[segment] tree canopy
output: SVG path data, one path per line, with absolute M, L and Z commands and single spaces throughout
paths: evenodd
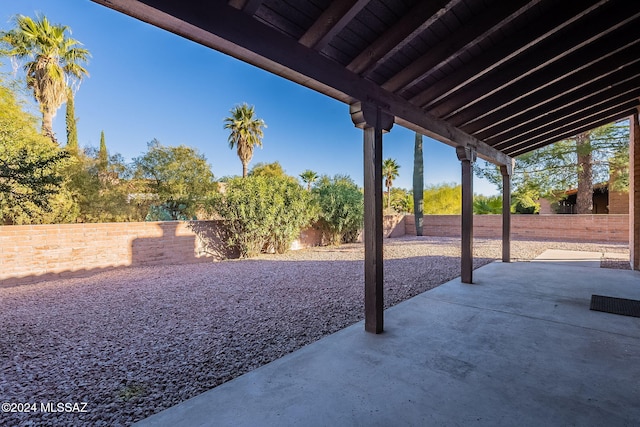
M 42 115 L 42 134 L 56 142 L 53 130 L 52 121 L 58 108 L 66 101 L 68 93 L 66 88 L 71 85 L 70 79 L 80 80 L 89 73 L 84 66 L 90 56 L 89 51 L 83 47 L 79 41 L 68 37 L 71 31 L 69 27 L 50 23 L 45 16 L 34 19 L 23 15 L 17 15 L 15 19 L 16 27 L 12 30 L 0 33 L 0 40 L 2 44 L 2 53 L 24 62 L 24 67 L 27 87 L 32 90 L 34 97 L 39 104 Z
M 224 119 L 224 128 L 230 131 L 228 139 L 230 149 L 236 148 L 243 167 L 243 177 L 248 176 L 248 165 L 252 158 L 254 146 L 262 147 L 263 129 L 267 127 L 263 120 L 255 117 L 255 108 L 244 103 L 235 107 L 230 110 L 231 115 Z
M 155 139 L 148 143 L 148 149 L 145 154 L 134 159 L 135 169 L 135 178 L 143 180 L 146 184 L 149 192 L 157 197 L 159 204 L 175 214 L 173 219 L 181 219 L 194 217 L 197 211 L 202 208 L 205 201 L 216 189 L 213 173 L 205 157 L 193 148 L 182 145 L 175 147 L 163 145 Z
M 0 83 L 0 209 L 3 224 L 12 224 L 37 223 L 65 219 L 64 213 L 59 212 L 56 208 L 65 205 L 63 209 L 69 213 L 73 212 L 72 202 L 64 194 L 64 176 L 60 173 L 67 159 L 67 153 L 38 133 L 35 126 L 37 119 L 23 110 L 13 91 Z
M 581 179 L 587 179 L 592 183 L 609 182 L 610 188 L 620 190 L 628 189 L 628 155 L 629 133 L 628 120 L 607 125 L 581 135 L 552 144 L 522 155 L 516 158 L 516 167 L 512 176 L 513 200 L 523 208 L 536 210 L 538 198 L 544 197 L 553 202 L 562 199 L 565 195 L 565 190 L 578 188 Z M 483 165 L 478 164 L 475 168 L 476 174 L 487 179 L 501 189 L 502 177 L 496 166 L 487 164 Z M 586 165 L 590 169 L 588 174 L 584 174 Z M 591 191 L 587 188 L 588 197 L 591 198 Z

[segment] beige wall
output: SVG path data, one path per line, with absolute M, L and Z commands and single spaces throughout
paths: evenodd
M 32 282 L 38 279 L 75 276 L 117 267 L 200 262 L 232 256 L 223 245 L 219 227 L 215 227 L 215 221 L 197 221 L 193 222 L 162 222 L 118 223 L 0 226 L 0 280 L 3 285 Z
M 628 242 L 628 215 L 511 215 L 511 234 L 513 238 L 549 239 L 571 241 L 600 242 Z M 424 215 L 423 234 L 429 236 L 460 236 L 461 225 L 460 215 Z M 474 215 L 474 237 L 484 237 L 497 238 L 501 237 L 502 215 Z M 415 222 L 413 216 L 405 217 L 406 233 L 415 236 Z
M 46 279 L 84 275 L 106 269 L 135 266 L 205 262 L 233 257 L 224 244 L 225 239 L 215 221 L 195 221 L 191 222 L 160 222 L 0 226 L 0 286 L 8 286 Z M 517 238 L 544 238 L 574 241 L 595 241 L 628 242 L 628 215 L 512 215 L 512 237 Z M 434 236 L 460 236 L 460 217 L 456 215 L 425 215 L 424 220 L 424 234 Z M 384 217 L 384 236 L 397 237 L 406 234 L 415 235 L 414 215 Z M 501 215 L 476 215 L 474 219 L 474 236 L 499 238 L 501 231 Z M 301 233 L 300 238 L 293 243 L 292 250 L 320 245 L 321 233 L 312 227 Z
M 609 191 L 609 204 L 608 206 L 609 210 L 609 214 L 629 214 L 629 192 L 623 192 Z
M 175 222 L 149 222 L 7 226 L 0 226 L 0 287 L 62 277 L 80 276 L 107 269 L 125 267 L 204 262 L 234 257 L 223 243 L 226 239 L 216 221 L 203 221 Z M 320 245 L 322 236 L 318 229 L 311 227 L 302 232 L 291 248 L 298 249 Z M 404 216 L 385 216 L 384 223 L 385 236 L 405 235 Z

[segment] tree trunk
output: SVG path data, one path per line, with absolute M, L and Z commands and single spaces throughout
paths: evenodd
M 390 209 L 391 206 L 390 203 L 391 192 L 390 194 L 391 187 L 389 186 L 388 186 L 387 187 L 388 202 L 387 206 L 388 204 L 387 208 Z
M 576 206 L 576 214 L 591 214 L 593 211 L 593 193 L 592 170 L 592 150 L 590 138 L 590 133 L 586 132 L 575 137 L 576 145 L 578 169 L 578 184 Z
M 243 169 L 243 178 L 246 178 L 248 174 L 248 163 L 243 161 L 242 163 Z
M 52 141 L 57 144 L 57 139 L 56 141 L 55 135 L 53 131 L 53 127 L 52 123 L 54 114 L 48 109 L 45 109 L 42 114 L 43 114 L 42 129 L 42 134 L 48 138 Z

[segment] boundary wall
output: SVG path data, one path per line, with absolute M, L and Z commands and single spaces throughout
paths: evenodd
M 0 226 L 0 286 L 10 286 L 63 277 L 77 277 L 108 269 L 127 267 L 206 262 L 238 257 L 224 245 L 225 237 L 218 221 L 195 221 L 183 222 L 166 222 L 108 223 L 8 226 Z M 628 242 L 628 215 L 512 215 L 512 238 L 550 239 L 571 241 Z M 460 236 L 460 215 L 426 215 L 424 219 L 424 236 Z M 413 215 L 397 215 L 384 217 L 384 232 L 386 237 L 399 237 L 406 234 L 415 235 L 415 224 Z M 476 215 L 474 219 L 474 237 L 485 238 L 501 238 L 501 215 Z M 292 245 L 292 250 L 322 245 L 322 236 L 319 230 L 312 227 L 303 231 L 300 236 Z
M 563 215 L 554 214 L 550 215 L 511 215 L 511 237 L 518 239 L 550 239 L 559 241 L 628 243 L 629 235 L 629 224 L 628 215 L 581 215 L 569 214 Z M 423 235 L 430 236 L 457 237 L 461 235 L 461 219 L 459 215 L 425 215 L 423 225 Z M 474 215 L 474 237 L 485 238 L 501 238 L 502 228 L 502 215 Z M 413 215 L 406 215 L 405 220 L 405 233 L 409 235 L 415 235 L 415 220 Z
M 95 223 L 40 225 L 0 226 L 0 287 L 17 285 L 65 277 L 78 277 L 109 269 L 126 267 L 209 262 L 238 257 L 225 244 L 226 239 L 218 221 Z M 292 250 L 322 245 L 322 233 L 314 226 L 302 231 L 298 239 L 292 243 Z M 384 217 L 385 235 L 404 235 L 404 215 Z

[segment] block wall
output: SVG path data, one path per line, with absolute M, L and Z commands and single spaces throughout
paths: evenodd
M 629 234 L 628 215 L 511 215 L 511 238 L 526 239 L 550 239 L 563 241 L 606 242 L 627 243 Z M 427 236 L 441 236 L 456 237 L 461 235 L 461 220 L 459 215 L 424 215 L 423 234 Z M 485 238 L 501 238 L 502 215 L 474 215 L 474 237 Z M 415 235 L 415 222 L 413 216 L 406 216 L 405 221 L 405 228 L 406 234 Z
M 174 222 L 143 222 L 9 226 L 0 226 L 0 286 L 9 286 L 62 277 L 81 276 L 106 269 L 136 266 L 194 263 L 238 257 L 225 246 L 226 237 L 217 221 Z M 297 240 L 293 242 L 291 250 L 321 245 L 322 234 L 317 228 L 311 227 L 302 231 Z M 384 228 L 385 236 L 405 235 L 404 215 L 384 217 Z
M 0 286 L 32 282 L 43 279 L 77 276 L 100 270 L 120 267 L 201 262 L 233 256 L 222 243 L 223 239 L 215 221 L 196 221 L 192 222 L 163 222 L 72 224 L 9 226 L 0 226 Z

